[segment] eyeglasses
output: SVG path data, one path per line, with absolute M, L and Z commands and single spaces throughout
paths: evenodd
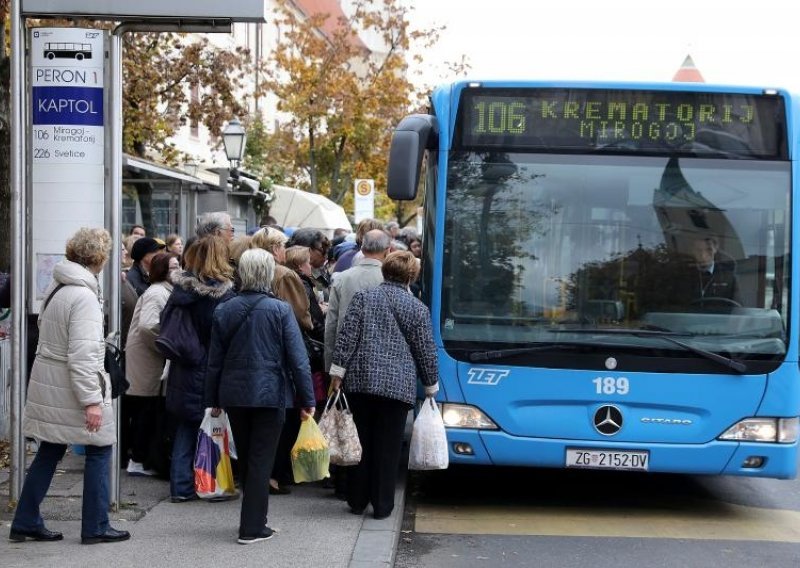
M 225 230 L 231 233 L 231 234 L 235 234 L 235 228 L 232 226 L 231 226 L 224 229 Z

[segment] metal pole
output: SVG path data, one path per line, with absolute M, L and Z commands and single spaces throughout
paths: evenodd
M 10 107 L 11 140 L 10 173 L 12 241 L 11 245 L 12 263 L 11 271 L 12 297 L 12 311 L 11 356 L 12 370 L 11 407 L 12 449 L 10 479 L 9 507 L 15 507 L 19 499 L 24 481 L 26 462 L 26 452 L 22 421 L 25 397 L 25 376 L 27 371 L 26 304 L 26 272 L 25 255 L 27 239 L 27 230 L 25 213 L 27 196 L 25 162 L 27 150 L 24 146 L 25 104 L 23 97 L 25 90 L 25 49 L 24 26 L 20 8 L 21 0 L 12 0 L 10 6 L 11 48 Z
M 122 36 L 130 32 L 164 32 L 177 31 L 187 33 L 195 32 L 199 33 L 230 32 L 232 28 L 230 23 L 219 25 L 196 25 L 162 24 L 150 22 L 130 22 L 118 25 L 110 34 L 109 52 L 111 72 L 110 107 L 110 156 L 108 173 L 110 180 L 110 231 L 113 238 L 119 238 L 121 234 L 122 202 L 122 169 L 123 112 L 122 107 L 123 85 L 122 58 L 123 54 Z M 109 297 L 109 332 L 118 338 L 121 327 L 121 257 L 120 246 L 113 246 L 108 269 L 111 273 Z M 120 501 L 120 466 L 119 443 L 121 431 L 121 416 L 119 398 L 113 402 L 117 435 L 116 449 L 112 452 L 110 483 L 111 509 L 115 511 L 119 511 Z
M 111 33 L 109 50 L 111 73 L 110 106 L 110 157 L 109 174 L 110 182 L 110 231 L 113 238 L 118 239 L 121 234 L 122 192 L 122 145 L 123 127 L 122 94 L 122 36 L 115 31 Z M 113 246 L 109 265 L 110 277 L 109 311 L 109 332 L 114 333 L 117 338 L 121 329 L 121 250 L 118 243 Z M 115 511 L 119 511 L 120 497 L 119 473 L 120 469 L 119 443 L 121 432 L 121 416 L 119 399 L 115 399 L 114 404 L 115 421 L 117 433 L 117 443 L 112 455 L 110 482 L 111 508 Z

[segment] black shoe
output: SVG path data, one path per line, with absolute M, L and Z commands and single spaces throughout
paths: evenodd
M 200 499 L 196 494 L 192 494 L 187 496 L 175 496 L 171 497 L 171 503 L 184 503 Z
M 81 544 L 87 544 L 109 543 L 125 541 L 130 539 L 131 534 L 127 531 L 121 531 L 109 527 L 104 534 L 90 537 L 81 537 Z
M 291 494 L 291 490 L 285 485 L 280 485 L 276 488 L 271 485 L 269 487 L 269 495 L 284 495 Z
M 27 538 L 37 541 L 58 541 L 63 539 L 63 535 L 61 532 L 51 531 L 43 527 L 35 530 L 10 529 L 9 540 L 15 542 L 24 542 Z
M 338 491 L 337 490 L 334 494 L 335 498 L 341 501 L 347 501 L 348 498 L 347 493 Z
M 265 527 L 264 531 L 260 535 L 249 537 L 247 536 L 243 537 L 239 537 L 237 540 L 238 543 L 244 545 L 251 544 L 268 540 L 274 536 L 275 532 L 270 527 Z
M 390 511 L 389 513 L 383 514 L 375 513 L 373 514 L 373 518 L 377 520 L 382 520 L 387 518 L 392 515 Z
M 350 513 L 356 515 L 363 515 L 363 514 L 365 510 L 364 508 L 359 508 L 351 507 L 350 509 Z

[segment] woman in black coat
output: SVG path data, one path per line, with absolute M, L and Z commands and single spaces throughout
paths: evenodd
M 171 358 L 170 369 L 167 384 L 166 408 L 176 418 L 176 431 L 174 436 L 170 469 L 170 485 L 172 501 L 178 503 L 196 499 L 194 483 L 194 460 L 196 449 L 197 434 L 204 415 L 204 379 L 206 371 L 208 349 L 211 341 L 211 324 L 214 311 L 219 304 L 233 297 L 233 272 L 228 260 L 228 248 L 224 240 L 217 236 L 208 236 L 195 241 L 187 250 L 184 257 L 186 271 L 173 278 L 174 288 L 161 316 L 161 336 L 170 326 L 168 322 L 170 318 L 189 315 L 188 328 L 195 338 L 196 350 L 189 358 L 183 360 Z M 169 338 L 175 341 L 187 339 L 183 337 Z
M 308 360 L 300 330 L 291 307 L 269 293 L 275 266 L 273 256 L 261 249 L 250 249 L 239 259 L 238 270 L 241 281 L 241 292 L 237 297 L 219 306 L 214 314 L 205 391 L 205 406 L 213 408 L 212 414 L 218 414 L 223 407 L 229 416 L 237 451 L 241 485 L 243 493 L 238 538 L 239 544 L 249 544 L 269 539 L 274 534 L 267 524 L 270 476 L 287 406 L 296 395 L 300 408 L 302 421 L 313 415 L 315 404 Z

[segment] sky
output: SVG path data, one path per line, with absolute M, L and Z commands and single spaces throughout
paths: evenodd
M 411 26 L 426 30 L 438 25 L 446 25 L 435 47 L 426 52 L 422 83 L 432 85 L 448 80 L 444 62 L 458 60 L 463 53 L 472 66 L 467 77 L 477 79 L 545 79 L 646 81 L 669 82 L 687 55 L 691 56 L 707 83 L 787 88 L 800 93 L 800 29 L 791 0 L 763 0 L 756 2 L 701 0 L 407 0 L 412 7 Z

